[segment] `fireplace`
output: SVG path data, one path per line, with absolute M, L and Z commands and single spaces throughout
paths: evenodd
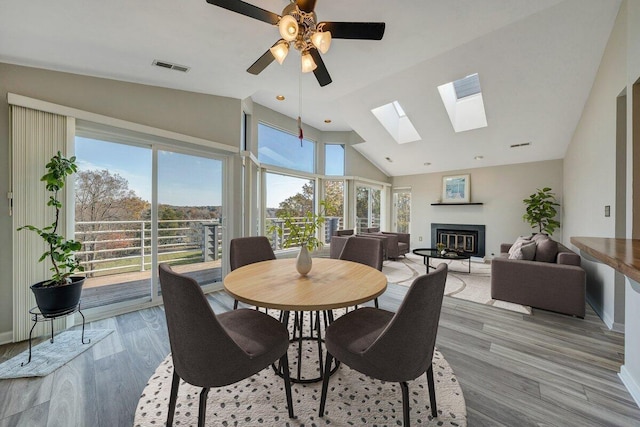
M 485 225 L 451 224 L 431 223 L 431 247 L 435 248 L 437 243 L 443 243 L 447 249 L 461 251 L 473 257 L 478 257 L 483 258 L 485 255 Z

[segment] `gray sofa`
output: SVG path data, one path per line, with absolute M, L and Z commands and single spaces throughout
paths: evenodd
M 512 302 L 584 318 L 585 314 L 585 303 L 586 273 L 581 267 L 581 260 L 579 255 L 559 243 L 556 255 L 550 258 L 551 262 L 536 260 L 509 259 L 509 250 L 512 244 L 501 244 L 501 254 L 493 259 L 491 263 L 491 297 L 494 299 Z

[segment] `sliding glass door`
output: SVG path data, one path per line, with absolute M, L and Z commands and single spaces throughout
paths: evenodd
M 224 159 L 205 155 L 199 152 L 186 154 L 167 149 L 151 141 L 146 145 L 139 140 L 125 144 L 126 137 L 104 133 L 95 137 L 76 136 L 75 150 L 79 166 L 75 187 L 75 238 L 82 243 L 82 249 L 77 254 L 85 270 L 87 278 L 82 295 L 82 305 L 85 309 L 109 306 L 107 310 L 150 302 L 160 293 L 156 272 L 158 263 L 167 262 L 176 270 L 196 279 L 201 286 L 210 285 L 221 281 L 223 260 L 223 230 L 222 226 Z
M 150 254 L 152 190 L 152 150 L 150 146 L 140 146 L 118 143 L 109 140 L 84 137 L 76 137 L 75 150 L 79 167 L 75 184 L 75 239 L 82 243 L 82 249 L 76 254 L 85 270 L 86 277 L 82 297 L 82 307 L 85 309 L 114 304 L 147 302 L 151 300 Z
M 201 286 L 221 281 L 221 271 L 223 252 L 222 202 L 223 160 L 159 150 L 158 155 L 158 168 L 157 252 L 159 263 L 168 263 L 177 271 L 196 279 Z

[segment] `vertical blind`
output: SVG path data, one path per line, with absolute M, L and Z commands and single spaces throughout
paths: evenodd
M 16 231 L 18 227 L 29 224 L 40 228 L 54 222 L 54 210 L 46 206 L 49 194 L 40 178 L 45 172 L 45 167 L 51 157 L 59 151 L 65 153 L 67 144 L 68 120 L 73 120 L 63 116 L 12 105 L 11 110 L 11 166 L 13 205 L 13 342 L 21 341 L 28 338 L 32 323 L 28 310 L 36 305 L 30 285 L 50 278 L 50 262 L 37 262 L 46 249 L 43 240 L 35 233 L 28 231 Z M 49 322 L 38 324 L 38 329 L 34 330 L 34 336 L 42 335 L 49 326 Z M 60 220 L 62 235 L 66 229 L 66 213 L 63 208 Z M 53 322 L 56 330 L 66 327 L 66 319 L 59 319 Z M 68 199 L 62 194 L 62 199 Z

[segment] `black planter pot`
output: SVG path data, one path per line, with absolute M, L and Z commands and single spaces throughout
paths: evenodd
M 41 313 L 46 317 L 51 317 L 69 312 L 76 308 L 80 299 L 85 277 L 77 276 L 72 276 L 70 284 L 59 286 L 42 286 L 49 281 L 40 282 L 33 285 L 31 287 L 35 297 L 37 305 Z

